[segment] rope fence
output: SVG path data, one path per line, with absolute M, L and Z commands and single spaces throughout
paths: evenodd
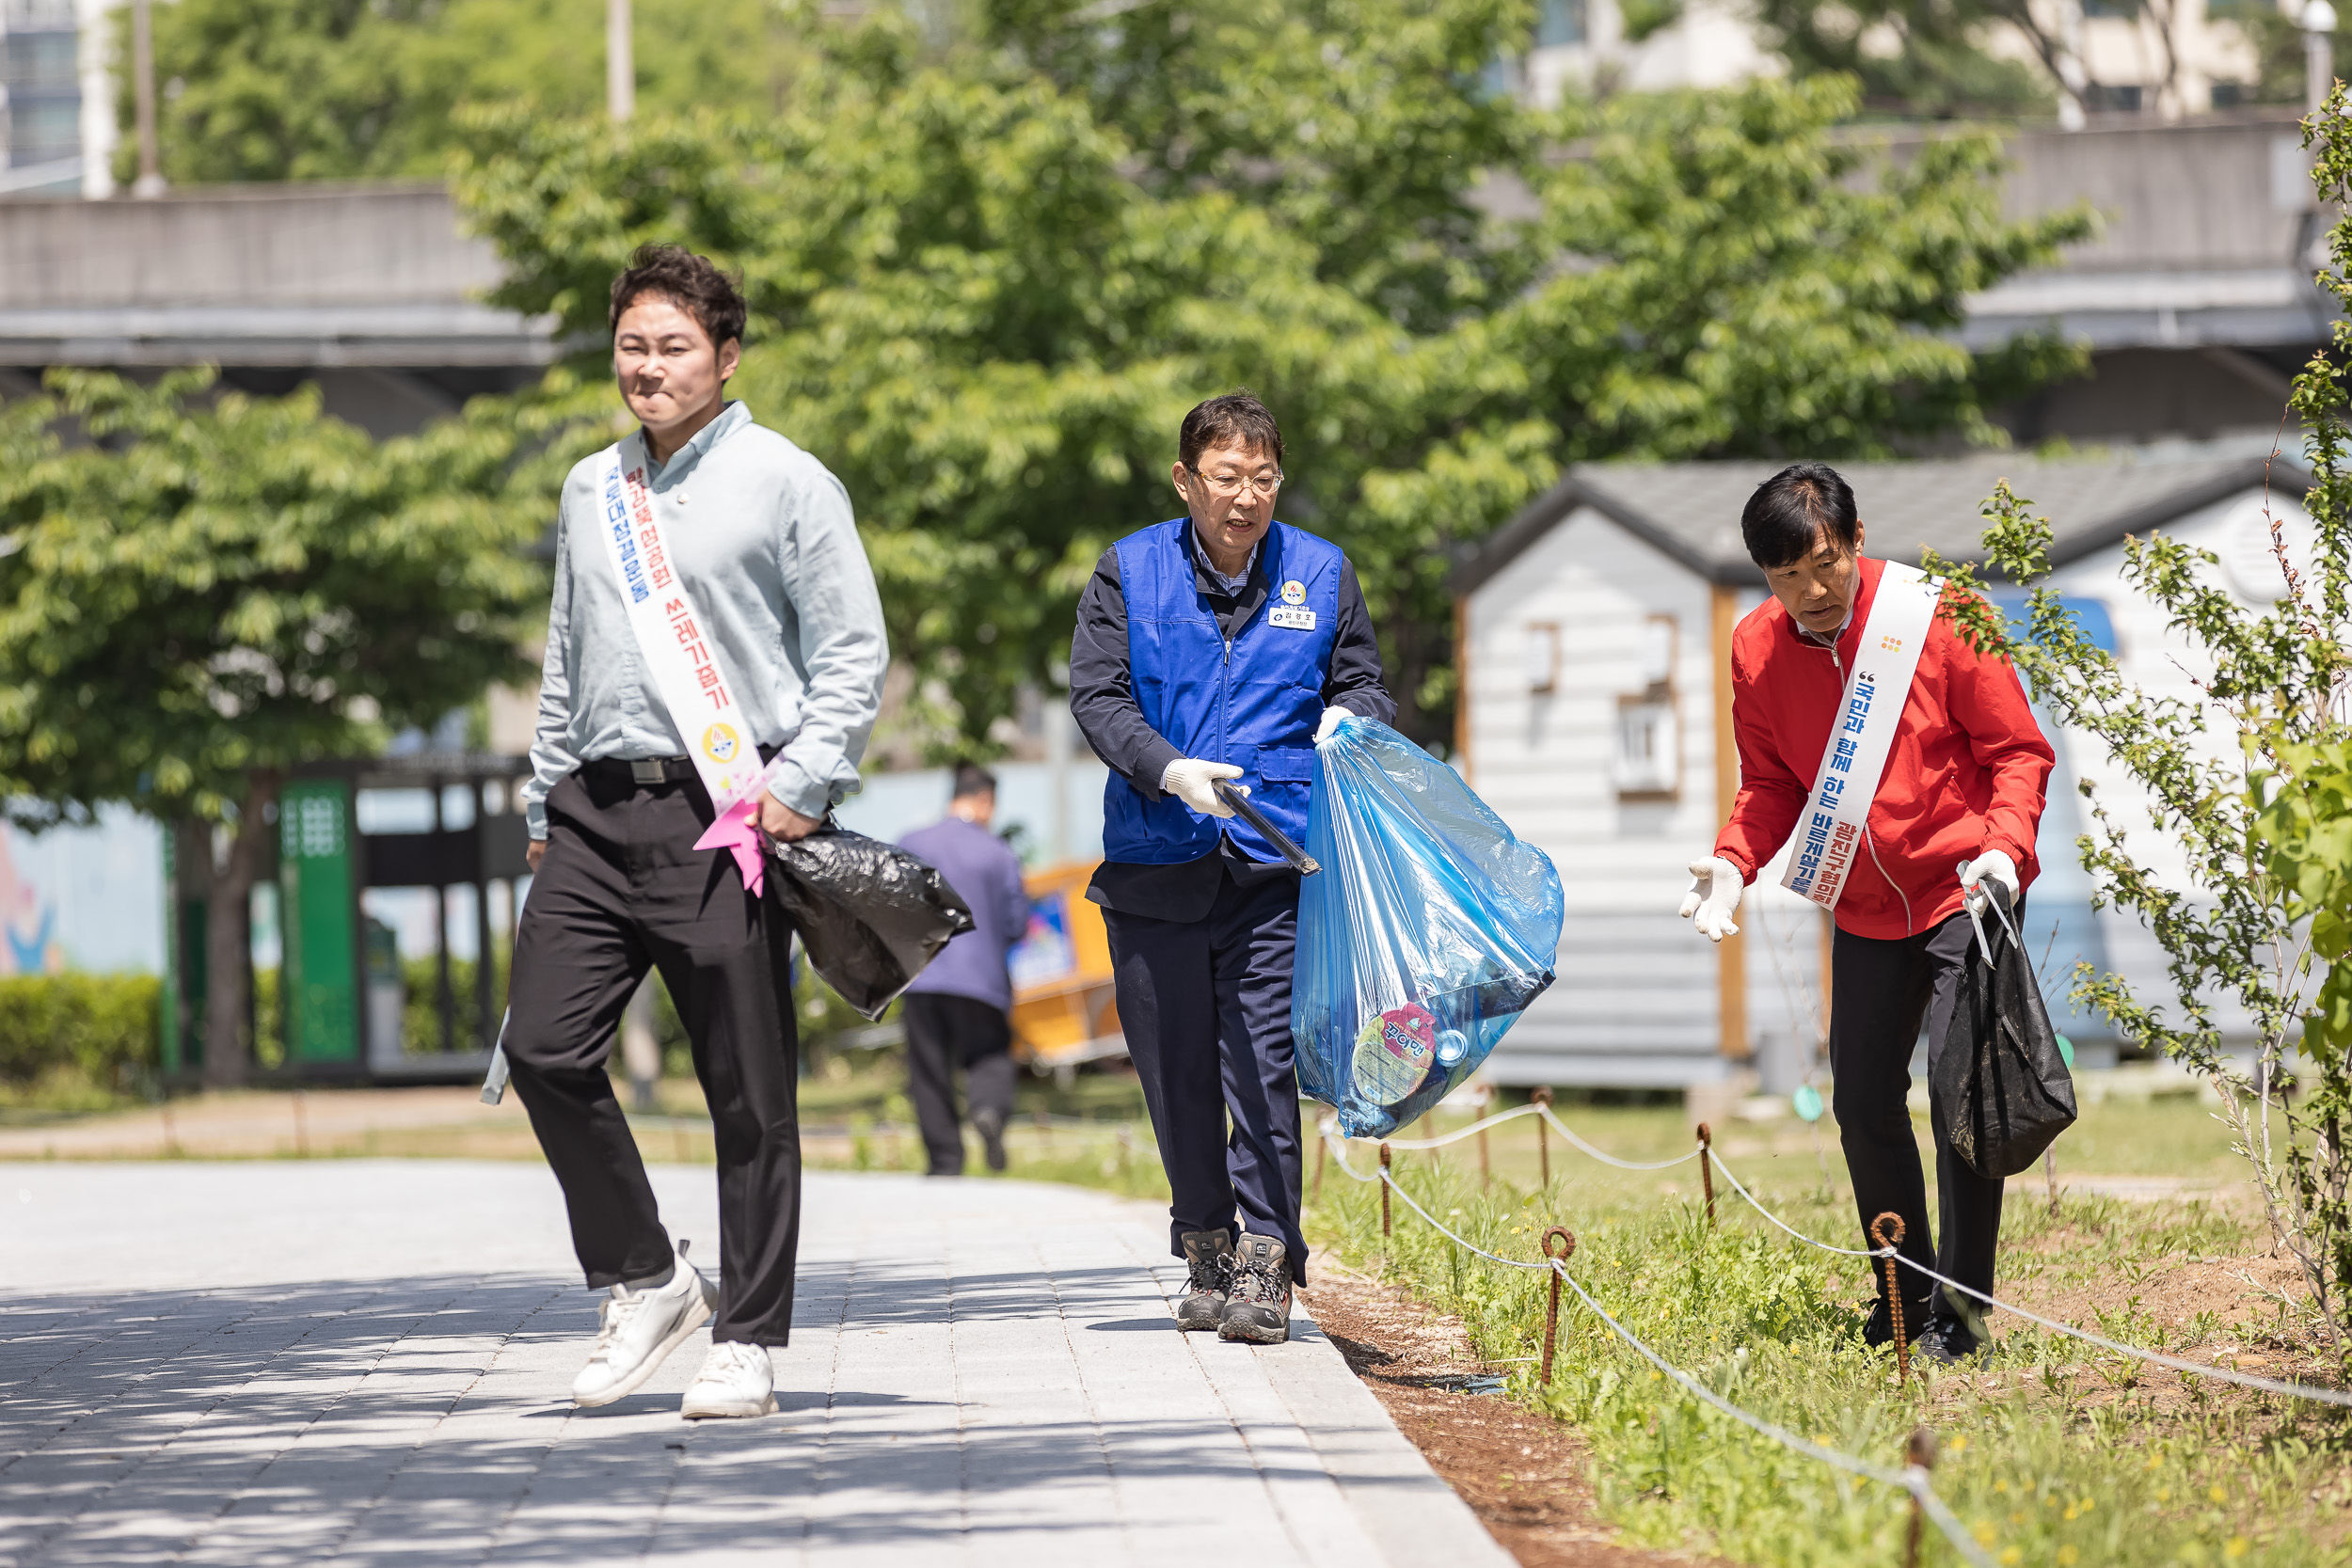
M 1507 1268 L 1549 1273 L 1550 1283 L 1540 1381 L 1549 1383 L 1561 1288 L 1563 1284 L 1617 1337 L 1692 1397 L 1756 1432 L 1801 1454 L 1846 1472 L 1902 1490 L 1912 1497 L 1915 1515 L 1905 1556 L 1908 1563 L 1917 1562 L 1918 1515 L 1931 1521 L 1964 1560 L 1979 1568 L 1994 1568 L 1994 1561 L 1932 1488 L 1929 1475 L 1934 1448 L 1931 1434 L 1921 1429 L 1909 1441 L 1907 1465 L 1899 1471 L 1813 1442 L 1727 1400 L 1661 1356 L 1600 1305 L 1569 1272 L 1565 1264 L 1575 1246 L 1573 1234 L 1556 1226 L 1545 1236 L 1547 1258 L 1542 1263 L 1511 1259 L 1487 1251 L 1447 1227 L 1395 1180 L 1389 1163 L 1390 1146 L 1381 1146 L 1382 1165 L 1374 1173 L 1359 1173 L 1347 1159 L 1343 1141 L 1328 1122 L 1321 1129 L 1343 1172 L 1359 1183 L 1378 1182 L 1382 1187 L 1384 1233 L 1389 1231 L 1388 1197 L 1391 1193 L 1438 1232 L 1467 1252 Z M 1561 1253 L 1549 1253 L 1554 1237 L 1565 1243 Z
M 1786 1222 L 1755 1196 L 1713 1149 L 1707 1127 L 1701 1123 L 1697 1147 L 1674 1162 L 1627 1162 L 1595 1148 L 1555 1117 L 1547 1094 L 1438 1138 L 1410 1141 L 1388 1140 L 1387 1148 L 1427 1148 L 1456 1141 L 1506 1120 L 1535 1114 L 1579 1149 L 1618 1169 L 1662 1170 L 1699 1158 L 1703 1172 L 1720 1173 L 1737 1194 L 1763 1219 L 1799 1243 L 1828 1254 L 1857 1259 L 1888 1259 L 1988 1306 L 2053 1332 L 2186 1374 L 2279 1395 L 2352 1408 L 2352 1392 L 2240 1371 L 2236 1369 L 2197 1362 L 2122 1341 L 2050 1319 L 1959 1282 L 1902 1254 L 1895 1244 L 1865 1249 L 1839 1246 L 1808 1235 Z M 1326 1140 L 1337 1139 L 1336 1128 L 1327 1121 L 1323 1128 Z M 1714 1219 L 1710 1180 L 1708 1200 L 1709 1220 Z M 1898 1219 L 1894 1239 L 1899 1244 L 1901 1235 Z
M 1901 1254 L 1902 1220 L 1890 1212 L 1873 1221 L 1874 1248 L 1845 1248 L 1807 1235 L 1773 1212 L 1724 1163 L 1704 1122 L 1697 1126 L 1697 1147 L 1678 1159 L 1655 1162 L 1626 1161 L 1590 1144 L 1556 1117 L 1548 1092 L 1538 1089 L 1528 1104 L 1492 1115 L 1442 1135 L 1380 1141 L 1378 1168 L 1359 1173 L 1347 1159 L 1346 1143 L 1331 1120 L 1321 1124 L 1314 1180 L 1318 1198 L 1326 1150 L 1352 1180 L 1380 1186 L 1382 1235 L 1392 1234 L 1391 1195 L 1437 1232 L 1470 1255 L 1503 1267 L 1549 1274 L 1549 1296 L 1539 1382 L 1550 1383 L 1563 1285 L 1626 1344 L 1692 1397 L 1789 1449 L 1842 1471 L 1901 1489 L 1912 1498 L 1913 1514 L 1905 1556 L 1906 1564 L 1916 1564 L 1922 1520 L 1933 1523 L 1963 1559 L 1980 1568 L 1992 1568 L 1993 1560 L 1933 1490 L 1929 1478 L 1936 1449 L 1933 1433 L 1923 1426 L 1913 1433 L 1899 1471 L 1814 1442 L 1730 1402 L 1661 1356 L 1604 1307 L 1566 1268 L 1576 1244 L 1573 1233 L 1555 1226 L 1543 1236 L 1544 1261 L 1534 1262 L 1492 1253 L 1450 1228 L 1394 1180 L 1392 1150 L 1435 1150 L 1477 1135 L 1483 1180 L 1489 1171 L 1485 1133 L 1496 1125 L 1536 1117 L 1544 1185 L 1550 1184 L 1547 1128 L 1590 1157 L 1621 1170 L 1656 1171 L 1700 1160 L 1708 1223 L 1716 1223 L 1713 1174 L 1719 1173 L 1756 1214 L 1795 1241 L 1827 1254 L 1871 1260 L 1886 1269 L 1900 1380 L 1908 1382 L 1909 1369 L 1893 1269 L 1899 1264 L 1984 1304 L 2049 1330 L 2149 1364 L 2255 1390 L 2352 1408 L 2352 1392 L 2252 1374 L 2137 1346 L 2053 1320 L 1969 1287 Z

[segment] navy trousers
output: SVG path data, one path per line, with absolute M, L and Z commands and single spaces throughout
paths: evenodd
M 1171 1195 L 1171 1255 L 1182 1256 L 1181 1234 L 1218 1228 L 1281 1239 L 1295 1280 L 1304 1286 L 1306 1245 L 1299 1230 L 1300 1116 L 1290 1022 L 1298 884 L 1288 875 L 1238 883 L 1228 871 L 1204 919 L 1175 922 L 1105 909 L 1120 1018 L 1144 1092 Z

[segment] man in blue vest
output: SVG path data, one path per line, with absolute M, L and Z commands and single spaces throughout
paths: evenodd
M 1071 663 L 1072 712 L 1107 767 L 1104 860 L 1088 893 L 1104 910 L 1121 1024 L 1145 1096 L 1171 1193 L 1171 1252 L 1189 1265 L 1178 1326 L 1261 1344 L 1285 1341 L 1293 1283 L 1306 1283 L 1299 1226 L 1300 1121 L 1290 1019 L 1298 889 L 1295 872 L 1214 792 L 1227 780 L 1295 842 L 1306 840 L 1315 746 L 1347 712 L 1386 721 L 1393 716 L 1373 628 L 1352 566 L 1335 545 L 1273 519 L 1283 449 L 1277 422 L 1256 397 L 1240 390 L 1201 403 L 1184 420 L 1172 481 L 1189 514 L 1128 535 L 1104 553 L 1080 601 Z

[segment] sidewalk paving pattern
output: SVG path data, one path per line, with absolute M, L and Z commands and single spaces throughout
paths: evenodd
M 1301 1309 L 1289 1346 L 1262 1350 L 1174 1332 L 1168 1293 L 1182 1283 L 1158 1210 L 1076 1189 L 1010 1182 L 811 1174 L 792 1346 L 774 1352 L 780 1414 L 761 1420 L 685 1424 L 675 1407 L 708 1342 L 699 1334 L 642 1391 L 602 1411 L 575 1411 L 564 1395 L 594 1334 L 594 1299 L 571 1271 L 560 1200 L 545 1169 L 509 1163 L 390 1162 L 0 1165 L 0 1206 L 12 1268 L 0 1298 L 0 1564 L 608 1563 L 1200 1564 L 1507 1568 L 1510 1560 L 1397 1431 Z M 655 1167 L 666 1219 L 712 1265 L 716 1202 L 707 1170 Z

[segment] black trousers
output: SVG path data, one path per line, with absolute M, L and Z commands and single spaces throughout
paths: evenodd
M 1143 1089 L 1171 1194 L 1171 1254 L 1182 1257 L 1181 1234 L 1218 1228 L 1282 1239 L 1295 1282 L 1304 1285 L 1306 1246 L 1299 1230 L 1300 1117 L 1290 1019 L 1296 931 L 1297 881 L 1287 876 L 1239 883 L 1226 871 L 1206 917 L 1191 921 L 1165 920 L 1105 909 L 1120 1023 Z
M 1940 1058 L 1948 1037 L 1965 1034 L 1965 1022 L 1955 1023 L 1961 974 L 1976 932 L 1963 911 L 1924 933 L 1899 940 L 1868 939 L 1838 930 L 1834 938 L 1830 1052 L 1835 1083 L 1834 1106 L 1864 1233 L 1878 1215 L 1891 1211 L 1904 1221 L 1901 1254 L 1981 1291 L 1993 1291 L 2004 1182 L 1975 1174 L 1938 1132 L 1934 1133 L 1941 1231 L 1930 1231 L 1924 1176 L 1907 1101 L 1910 1060 L 1924 1020 L 1931 1063 Z M 1898 1265 L 1908 1326 L 1924 1324 L 1928 1314 L 1949 1321 L 1959 1317 L 1934 1280 Z M 1931 1128 L 1944 1125 L 1939 1107 L 1931 1107 Z M 1883 1270 L 1873 1270 L 1881 1296 L 1886 1293 Z
M 906 1030 L 909 1091 L 932 1175 L 960 1175 L 964 1168 L 964 1151 L 952 1079 L 959 1065 L 964 1069 L 971 1115 L 993 1110 L 1001 1123 L 1011 1116 L 1017 1081 L 1016 1066 L 1009 1054 L 1009 1028 L 1006 1011 L 984 1000 L 945 993 L 911 992 L 903 997 L 901 1017 Z
M 550 792 L 548 849 L 522 912 L 513 967 L 506 1047 L 514 1084 L 565 1196 L 576 1251 L 591 1288 L 660 1274 L 674 1256 L 649 1181 L 605 1067 L 623 1007 L 650 967 L 659 967 L 686 1028 L 713 1123 L 719 1178 L 721 1299 L 713 1338 L 779 1346 L 789 1342 L 801 1197 L 796 1031 L 789 991 L 789 923 L 774 900 L 750 897 L 731 855 L 691 848 L 714 813 L 700 781 L 632 784 L 627 768 L 591 762 Z

